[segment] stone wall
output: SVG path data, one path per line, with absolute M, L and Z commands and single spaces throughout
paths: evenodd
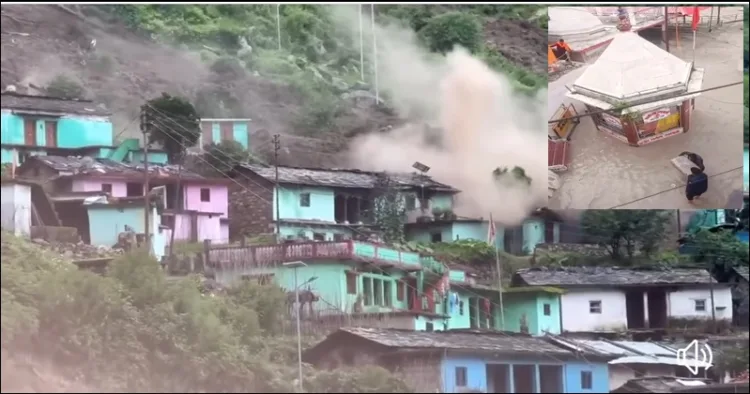
M 268 233 L 273 231 L 273 184 L 255 175 L 244 172 L 233 177 L 237 182 L 232 182 L 229 192 L 229 231 L 231 239 L 237 239 L 242 237 L 255 236 Z
M 67 243 L 76 244 L 80 241 L 80 237 L 78 231 L 75 227 L 65 227 L 43 226 L 32 226 L 30 237 L 33 239 L 42 239 L 49 242 L 56 243 Z

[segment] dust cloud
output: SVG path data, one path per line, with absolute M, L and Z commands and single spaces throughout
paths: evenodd
M 457 197 L 455 213 L 460 216 L 486 219 L 491 212 L 494 219 L 506 225 L 517 225 L 534 209 L 547 204 L 547 141 L 544 118 L 546 90 L 531 98 L 514 90 L 514 83 L 459 47 L 445 56 L 436 56 L 421 48 L 413 32 L 397 26 L 374 26 L 377 45 L 378 79 L 380 95 L 403 116 L 410 120 L 409 124 L 384 133 L 366 134 L 350 144 L 349 163 L 352 167 L 380 171 L 413 171 L 412 165 L 416 160 L 431 167 L 429 175 L 462 191 Z M 335 20 L 357 37 L 360 33 L 356 8 L 339 6 L 334 9 Z M 499 182 L 493 177 L 493 170 L 499 167 L 511 168 L 520 166 L 532 180 L 531 185 L 510 178 Z M 372 66 L 372 29 L 367 15 L 364 30 L 367 64 Z M 368 82 L 373 82 L 373 73 L 368 69 Z

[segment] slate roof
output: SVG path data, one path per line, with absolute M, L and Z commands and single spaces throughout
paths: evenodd
M 51 168 L 62 176 L 100 176 L 129 178 L 142 177 L 145 169 L 142 164 L 128 164 L 106 159 L 95 159 L 90 157 L 38 156 L 34 156 L 22 165 L 21 170 L 29 163 L 38 162 Z M 149 164 L 149 172 L 154 179 L 165 178 L 177 178 L 180 173 L 177 165 L 161 165 Z M 182 169 L 181 176 L 183 180 L 199 180 L 223 182 L 226 179 L 212 179 L 204 177 L 196 173 Z
M 550 343 L 543 338 L 497 332 L 462 330 L 436 331 L 432 332 L 394 329 L 360 328 L 353 328 L 341 328 L 338 333 L 346 333 L 389 348 L 400 349 L 441 349 L 467 351 L 490 352 L 506 354 L 526 354 L 543 355 L 552 359 L 563 357 L 572 357 L 573 353 Z
M 0 95 L 0 108 L 19 111 L 35 111 L 59 114 L 61 115 L 72 114 L 102 116 L 111 116 L 110 112 L 98 105 L 90 101 L 82 100 L 68 100 L 59 98 L 43 96 L 34 96 L 8 92 L 5 92 Z
M 747 281 L 750 282 L 750 267 L 745 266 L 743 267 L 736 267 L 734 268 L 735 272 Z
M 709 284 L 710 276 L 706 270 L 677 268 L 673 269 L 641 269 L 610 267 L 568 267 L 554 268 L 538 267 L 518 270 L 513 276 L 513 285 L 548 286 L 556 286 L 560 287 L 573 286 L 627 286 L 650 285 L 680 285 Z
M 325 169 L 294 167 L 279 167 L 279 182 L 285 184 L 291 184 L 313 186 L 322 186 L 342 188 L 352 188 L 371 189 L 375 187 L 379 175 L 385 173 L 372 172 L 353 169 Z M 429 177 L 414 173 L 387 173 L 391 180 L 401 186 L 406 187 L 422 187 L 426 189 L 453 192 L 459 191 L 451 187 L 433 180 Z M 274 167 L 244 164 L 238 167 L 253 172 L 271 182 L 275 182 L 275 171 Z

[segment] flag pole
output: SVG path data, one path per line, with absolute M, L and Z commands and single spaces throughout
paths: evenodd
M 502 330 L 506 329 L 505 328 L 504 309 L 503 298 L 502 277 L 500 259 L 499 250 L 497 246 L 497 241 L 496 230 L 494 222 L 491 213 L 489 219 L 489 226 L 488 226 L 491 237 L 488 241 L 489 243 L 491 240 L 491 245 L 495 250 L 495 261 L 497 276 L 497 282 L 499 298 L 500 316 Z
M 499 302 L 500 312 L 501 324 L 503 331 L 505 328 L 504 310 L 503 299 L 503 295 L 501 269 L 499 251 L 497 247 L 496 242 L 493 246 L 495 247 L 496 267 L 498 274 L 497 280 L 498 280 Z

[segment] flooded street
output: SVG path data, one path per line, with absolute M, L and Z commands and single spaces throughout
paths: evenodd
M 562 186 L 550 200 L 549 207 L 557 209 L 603 209 L 614 208 L 639 209 L 725 208 L 731 193 L 743 190 L 743 84 L 703 93 L 696 99 L 690 132 L 638 147 L 633 147 L 597 131 L 590 117 L 582 118 L 570 141 L 571 161 L 569 170 L 562 174 Z M 705 68 L 704 89 L 743 80 L 742 70 L 737 67 L 743 56 L 743 34 L 741 23 L 726 24 L 711 33 L 699 30 L 696 45 L 695 59 L 696 67 Z M 687 201 L 684 194 L 685 176 L 673 166 L 670 160 L 684 151 L 695 152 L 703 156 L 709 180 L 709 191 L 693 204 Z M 561 103 L 574 104 L 579 113 L 585 112 L 584 104 L 565 98 L 566 84 L 571 85 L 587 68 L 583 67 L 561 77 L 549 85 L 549 117 Z M 681 36 L 679 44 L 673 39 L 670 43 L 670 52 L 686 61 L 693 61 L 692 34 L 684 33 L 685 37 Z

